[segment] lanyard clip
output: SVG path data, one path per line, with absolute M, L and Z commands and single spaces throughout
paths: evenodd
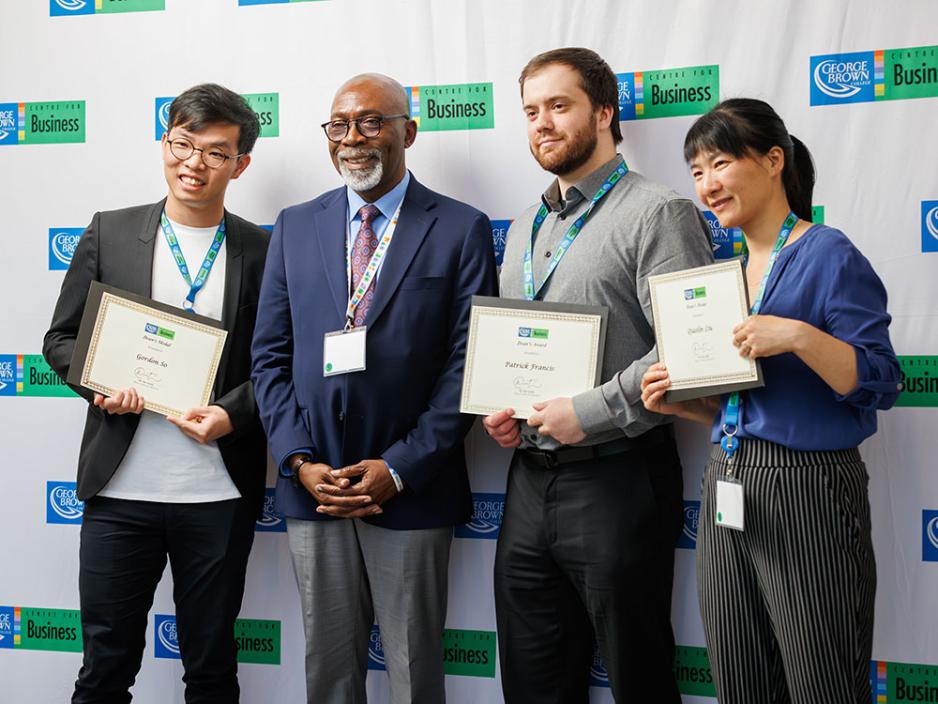
M 347 317 L 346 322 L 344 327 L 344 331 L 347 332 L 351 331 L 353 328 L 353 320 L 351 317 Z
M 728 430 L 728 425 L 724 423 L 722 427 L 724 435 L 721 441 L 721 446 L 727 456 L 727 461 L 732 462 L 734 455 L 740 444 L 740 441 L 735 436 L 738 431 L 738 427 L 736 425 L 732 425 L 732 431 Z

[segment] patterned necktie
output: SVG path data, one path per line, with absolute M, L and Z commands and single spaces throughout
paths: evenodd
M 381 212 L 374 204 L 366 204 L 357 212 L 361 220 L 361 225 L 353 245 L 351 257 L 352 285 L 352 291 L 356 290 L 378 245 L 378 239 L 372 227 L 372 222 Z M 376 287 L 376 280 L 372 278 L 372 284 L 355 309 L 354 327 L 359 327 L 364 325 L 366 315 L 374 296 L 374 291 Z

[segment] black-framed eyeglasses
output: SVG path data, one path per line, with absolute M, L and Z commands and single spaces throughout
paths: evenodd
M 175 158 L 184 161 L 190 158 L 194 152 L 200 152 L 200 156 L 203 163 L 208 167 L 214 169 L 220 168 L 230 159 L 237 159 L 245 154 L 230 155 L 226 154 L 217 147 L 197 148 L 187 139 L 179 137 L 167 141 L 171 152 Z
M 358 131 L 363 137 L 370 138 L 376 137 L 380 132 L 384 121 L 395 119 L 409 119 L 410 115 L 404 114 L 395 115 L 376 115 L 348 120 L 333 120 L 326 122 L 321 125 L 328 139 L 334 142 L 340 142 L 347 136 L 352 124 L 355 124 Z

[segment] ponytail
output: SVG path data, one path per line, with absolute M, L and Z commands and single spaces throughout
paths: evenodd
M 810 222 L 812 218 L 812 198 L 816 177 L 816 173 L 810 152 L 801 140 L 790 134 L 792 146 L 790 150 L 786 149 L 786 161 L 782 176 L 783 183 L 789 203 L 793 212 L 801 219 Z

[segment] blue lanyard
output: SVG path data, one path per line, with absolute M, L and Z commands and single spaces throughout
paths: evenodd
M 164 211 L 161 215 L 161 228 L 179 270 L 190 290 L 183 304 L 183 308 L 189 311 L 193 311 L 195 298 L 204 285 L 214 264 L 225 237 L 225 223 L 223 218 L 219 225 L 216 233 L 203 261 L 194 281 L 190 277 L 189 271 L 186 262 L 171 224 Z
M 532 227 L 532 232 L 526 247 L 523 262 L 523 275 L 524 295 L 526 300 L 535 300 L 540 293 L 565 254 L 582 229 L 586 221 L 599 201 L 607 194 L 618 181 L 628 173 L 628 166 L 623 162 L 617 166 L 605 180 L 593 197 L 587 209 L 573 224 L 568 230 L 555 250 L 553 258 L 542 281 L 539 285 L 535 285 L 533 270 L 533 245 L 538 232 L 549 213 L 548 208 L 542 204 L 537 212 Z
M 739 427 L 742 401 L 739 392 L 732 392 L 727 398 L 724 410 L 723 435 L 721 446 L 727 455 L 728 459 L 732 458 L 740 443 L 735 437 Z M 774 247 L 769 257 L 766 269 L 761 280 L 757 296 L 750 309 L 752 315 L 758 314 L 761 309 L 768 280 L 780 252 L 798 221 L 798 217 L 791 211 L 786 218 L 781 228 Z M 744 237 L 742 245 L 742 253 L 744 265 L 748 264 L 748 250 Z

